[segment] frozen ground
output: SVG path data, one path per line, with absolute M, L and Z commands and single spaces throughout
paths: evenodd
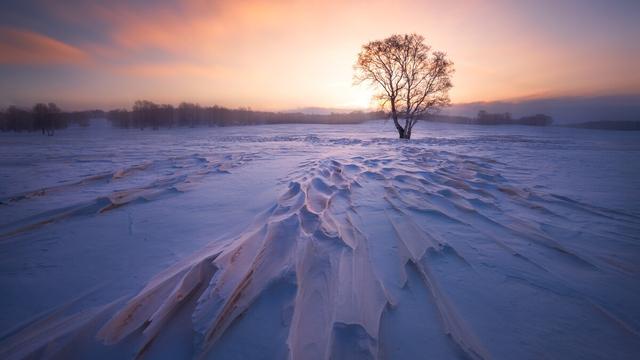
M 278 359 L 428 358 L 437 359 L 639 359 L 640 351 L 640 133 L 515 126 L 495 127 L 419 124 L 412 142 L 395 141 L 391 123 L 374 122 L 350 126 L 293 125 L 149 131 L 90 128 L 70 129 L 50 138 L 31 134 L 0 135 L 0 358 L 143 358 Z

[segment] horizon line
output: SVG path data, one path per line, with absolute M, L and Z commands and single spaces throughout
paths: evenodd
M 176 102 L 157 101 L 149 98 L 142 97 L 131 102 L 129 106 L 84 106 L 70 107 L 62 106 L 63 110 L 68 112 L 93 111 L 99 110 L 103 111 L 120 110 L 124 109 L 129 110 L 136 101 L 150 101 L 159 105 L 170 105 L 176 107 L 183 103 L 195 104 L 204 107 L 214 107 L 216 106 L 228 109 L 237 110 L 245 109 L 251 111 L 262 112 L 287 113 L 304 112 L 304 110 L 312 109 L 320 111 L 329 111 L 338 113 L 355 112 L 359 111 L 366 112 L 374 112 L 382 110 L 376 107 L 323 106 L 319 105 L 310 105 L 291 108 L 268 109 L 266 108 L 255 108 L 251 106 L 229 106 L 218 103 L 210 103 L 206 104 L 197 101 L 183 100 Z M 556 95 L 544 94 L 536 94 L 491 100 L 482 100 L 458 102 L 452 102 L 449 106 L 442 108 L 444 109 L 449 107 L 488 104 L 497 104 L 501 103 L 510 104 L 516 104 L 536 101 L 555 100 L 572 100 L 623 97 L 640 97 L 640 91 L 632 91 L 630 92 L 596 93 L 592 94 L 560 94 Z M 56 103 L 56 101 L 35 101 L 30 105 L 26 105 L 15 103 L 6 103 L 0 106 L 0 110 L 5 110 L 11 106 L 15 106 L 22 109 L 29 108 L 38 103 Z

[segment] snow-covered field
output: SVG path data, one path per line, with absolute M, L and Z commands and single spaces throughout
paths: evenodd
M 99 359 L 104 358 L 317 359 L 412 358 L 555 359 L 640 359 L 640 133 L 512 126 L 472 126 L 420 123 L 411 142 L 397 141 L 391 123 L 373 122 L 359 125 L 290 125 L 146 131 L 94 127 L 68 129 L 48 138 L 34 134 L 0 134 L 0 358 L 42 357 Z

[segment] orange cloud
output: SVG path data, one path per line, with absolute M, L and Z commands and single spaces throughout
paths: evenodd
M 277 1 L 266 4 L 259 1 L 243 1 L 210 3 L 206 5 L 195 2 L 184 2 L 179 10 L 168 10 L 163 8 L 149 9 L 143 12 L 130 11 L 130 9 L 113 7 L 107 9 L 96 5 L 91 12 L 98 18 L 112 24 L 110 36 L 113 45 L 125 51 L 152 49 L 156 49 L 183 56 L 196 56 L 209 55 L 226 49 L 231 51 L 236 46 L 244 42 L 254 41 L 257 33 L 285 27 L 290 1 Z
M 86 64 L 89 60 L 89 56 L 82 50 L 73 46 L 38 33 L 26 30 L 0 27 L 0 64 L 75 64 Z

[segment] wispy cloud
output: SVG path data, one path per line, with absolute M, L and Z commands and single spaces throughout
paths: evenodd
M 76 65 L 89 63 L 90 57 L 87 53 L 76 47 L 42 34 L 27 30 L 3 27 L 0 27 L 0 64 L 29 64 L 52 65 L 69 64 Z

